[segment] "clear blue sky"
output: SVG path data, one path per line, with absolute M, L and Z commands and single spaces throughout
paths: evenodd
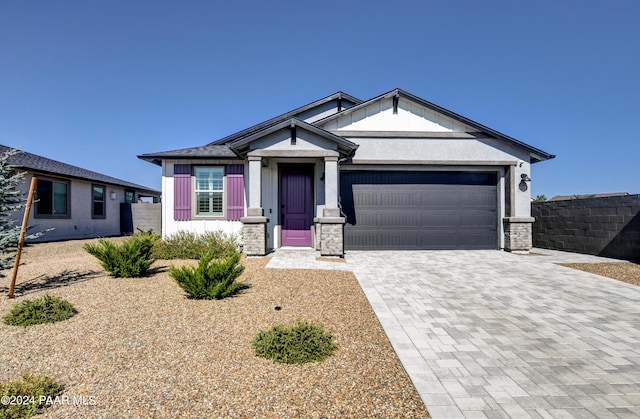
M 388 1 L 182 1 L 0 0 L 0 143 L 158 189 L 161 183 L 160 168 L 135 158 L 139 154 L 202 145 L 340 90 L 364 100 L 398 87 L 557 156 L 554 160 L 532 166 L 532 195 L 582 194 L 621 191 L 640 193 L 640 133 L 635 126 L 640 117 L 640 4 L 637 0 L 583 1 L 542 0 Z

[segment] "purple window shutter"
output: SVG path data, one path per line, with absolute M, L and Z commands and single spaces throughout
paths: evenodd
M 244 216 L 244 164 L 235 164 L 233 165 L 227 165 L 226 169 L 227 185 L 227 219 L 231 221 L 241 220 L 239 219 Z
M 191 220 L 191 164 L 174 164 L 174 220 L 179 221 Z

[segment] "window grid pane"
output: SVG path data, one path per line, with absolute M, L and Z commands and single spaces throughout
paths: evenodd
M 92 212 L 93 210 L 92 217 L 105 217 L 105 198 L 106 188 L 103 186 L 95 186 L 95 184 L 92 188 Z
M 224 212 L 223 209 L 223 192 L 224 170 L 222 167 L 196 167 L 195 172 L 195 186 L 197 206 L 196 210 L 198 215 L 203 215 L 222 216 Z
M 37 201 L 36 206 L 37 214 L 42 215 L 53 215 L 53 192 L 52 194 L 53 183 L 49 181 L 39 180 L 37 183 Z
M 103 201 L 104 199 L 104 188 L 102 187 L 94 186 L 93 189 L 93 199 L 97 201 Z
M 197 192 L 198 214 L 215 215 L 223 215 L 223 197 L 222 192 Z
M 196 191 L 218 191 L 222 192 L 223 188 L 223 168 L 212 167 L 210 168 L 196 168 Z
M 54 195 L 53 199 L 54 205 L 54 215 L 67 215 L 67 183 L 61 183 L 55 182 L 53 186 L 54 190 Z

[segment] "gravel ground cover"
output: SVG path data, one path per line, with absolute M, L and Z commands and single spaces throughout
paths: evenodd
M 49 375 L 62 383 L 69 402 L 62 401 L 45 410 L 44 417 L 310 417 L 429 417 L 425 407 L 398 359 L 353 274 L 346 272 L 329 271 L 264 269 L 268 258 L 243 259 L 246 269 L 240 279 L 251 286 L 236 297 L 218 301 L 190 300 L 167 275 L 167 261 L 155 262 L 153 276 L 136 279 L 111 278 L 104 273 L 95 259 L 82 250 L 83 240 L 32 245 L 25 249 L 15 300 L 6 299 L 8 277 L 0 282 L 0 316 L 5 315 L 13 304 L 47 294 L 60 296 L 72 303 L 79 313 L 67 321 L 24 328 L 0 324 L 0 381 L 16 380 L 24 372 Z M 282 365 L 254 356 L 250 342 L 257 332 L 279 323 L 292 324 L 299 317 L 324 324 L 326 330 L 331 331 L 340 350 L 323 362 L 300 365 Z M 173 261 L 177 265 L 194 261 Z
M 635 285 L 640 285 L 640 264 L 629 262 L 616 262 L 612 263 L 584 263 L 562 264 L 560 265 L 604 276 Z

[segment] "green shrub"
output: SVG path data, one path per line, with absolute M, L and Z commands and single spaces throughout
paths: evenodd
M 200 299 L 221 299 L 232 295 L 246 286 L 242 283 L 235 280 L 244 270 L 244 266 L 239 264 L 240 258 L 240 253 L 236 252 L 216 259 L 213 254 L 207 254 L 200 259 L 197 267 L 185 266 L 178 268 L 171 266 L 169 274 L 178 284 L 191 298 Z
M 299 364 L 316 361 L 322 361 L 333 353 L 338 347 L 332 340 L 332 335 L 324 330 L 323 325 L 311 323 L 299 318 L 293 326 L 277 325 L 266 331 L 260 331 L 252 341 L 252 346 L 256 355 L 278 362 L 290 364 Z
M 9 396 L 8 403 L 0 403 L 0 419 L 9 419 L 28 418 L 38 413 L 38 409 L 46 407 L 46 398 L 50 397 L 54 397 L 62 391 L 63 386 L 47 376 L 35 376 L 28 374 L 24 374 L 21 381 L 17 381 L 0 383 L 0 396 L 4 401 Z
M 146 274 L 154 260 L 152 256 L 152 252 L 154 245 L 157 241 L 157 235 L 142 234 L 135 235 L 120 244 L 104 239 L 99 239 L 97 244 L 85 244 L 84 249 L 99 260 L 104 269 L 115 277 L 139 277 Z
M 9 313 L 3 317 L 3 322 L 8 325 L 24 326 L 24 327 L 37 324 L 48 323 L 52 323 L 65 320 L 75 315 L 77 311 L 71 303 L 56 297 L 45 295 L 44 297 L 33 300 L 26 300 L 13 306 Z
M 208 254 L 212 254 L 215 257 L 237 252 L 238 244 L 234 236 L 229 236 L 220 231 L 209 232 L 199 235 L 190 232 L 180 231 L 164 240 L 157 241 L 154 247 L 153 256 L 158 259 L 199 259 Z

